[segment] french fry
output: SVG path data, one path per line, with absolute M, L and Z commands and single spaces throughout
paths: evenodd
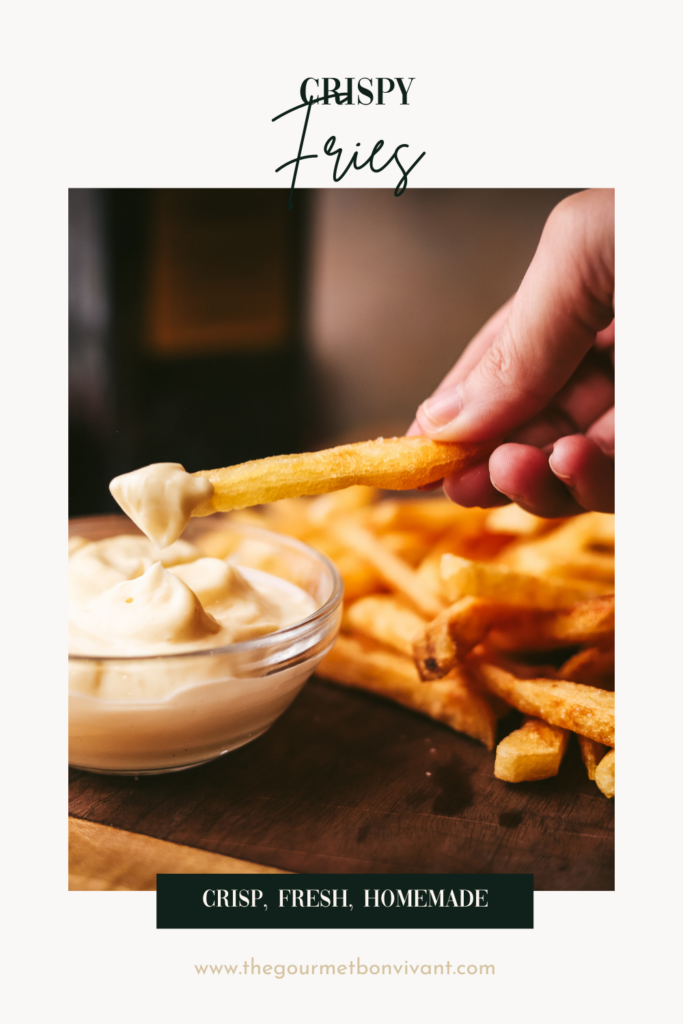
M 251 507 L 239 510 L 235 510 L 225 515 L 230 523 L 242 523 L 289 534 L 305 541 L 315 529 L 308 516 L 309 500 L 289 499 L 284 499 L 268 505 L 259 507 Z
M 467 516 L 456 526 L 451 527 L 434 545 L 429 553 L 424 557 L 417 570 L 418 577 L 429 589 L 432 594 L 443 604 L 450 603 L 444 592 L 441 574 L 441 562 L 443 554 L 453 554 L 471 556 L 475 547 L 481 558 L 482 550 L 492 539 L 497 546 L 499 541 L 495 536 L 483 534 L 481 530 L 483 518 L 478 515 L 471 517 Z M 462 513 L 478 513 L 486 510 L 474 509 L 460 509 Z M 497 548 L 494 554 L 498 553 Z
M 344 584 L 344 597 L 346 602 L 350 602 L 371 594 L 380 592 L 386 589 L 382 578 L 371 564 L 353 551 L 343 550 L 332 557 L 342 577 Z
M 588 777 L 591 781 L 595 779 L 596 770 L 607 749 L 604 745 L 579 734 L 578 739 L 582 759 L 587 771 Z
M 542 719 L 550 724 L 560 726 L 609 746 L 614 745 L 614 693 L 571 682 L 546 679 L 521 679 L 497 665 L 473 658 L 467 662 L 467 669 L 480 684 L 522 712 Z
M 366 486 L 358 485 L 320 495 L 306 503 L 307 516 L 310 522 L 319 528 L 340 516 L 346 515 L 366 509 L 377 500 L 377 490 Z
M 269 506 L 267 510 L 249 508 L 233 512 L 224 516 L 219 515 L 215 518 L 229 524 L 235 523 L 288 534 L 302 540 L 308 540 L 314 529 L 308 520 L 304 503 L 292 505 L 292 503 L 283 502 Z M 199 534 L 195 543 L 206 556 L 220 558 L 227 557 L 239 542 L 238 536 L 229 530 L 218 526 L 215 530 Z M 277 508 L 278 504 L 291 506 L 288 510 Z
M 207 477 L 214 486 L 214 495 L 195 510 L 194 515 L 201 516 L 220 511 L 228 511 L 299 496 L 321 494 L 357 485 L 403 490 L 416 488 L 439 480 L 451 473 L 481 461 L 493 448 L 492 444 L 435 442 L 423 437 L 396 437 L 346 445 L 317 452 L 277 456 L 219 469 L 199 471 L 193 475 Z
M 564 519 L 556 520 L 549 520 L 538 517 L 524 510 L 518 505 L 513 503 L 488 511 L 485 520 L 486 529 L 490 532 L 529 537 L 544 533 L 565 521 Z
M 535 781 L 551 777 L 557 774 L 567 746 L 569 734 L 566 729 L 551 725 L 537 718 L 527 717 L 520 728 L 514 731 L 500 741 L 496 749 L 496 757 L 494 771 L 495 777 L 508 782 L 516 782 Z
M 417 568 L 417 576 L 433 595 L 443 606 L 447 601 L 443 589 L 440 567 L 442 555 L 452 551 L 454 546 L 458 544 L 461 536 L 459 531 L 448 531 L 424 558 Z
M 444 606 L 421 581 L 414 570 L 403 560 L 399 558 L 384 546 L 381 540 L 368 530 L 356 523 L 349 520 L 332 524 L 331 529 L 335 537 L 353 551 L 365 558 L 376 570 L 387 585 L 404 596 L 426 617 L 437 615 Z
M 423 633 L 413 643 L 413 653 L 420 677 L 424 680 L 434 680 L 442 678 L 478 644 L 482 641 L 502 611 L 497 603 L 473 597 L 464 597 L 435 617 L 424 629 Z
M 481 693 L 464 671 L 458 670 L 439 683 L 425 684 L 420 681 L 413 662 L 408 658 L 358 638 L 341 634 L 332 649 L 319 665 L 315 672 L 321 677 L 342 684 L 364 689 L 420 712 L 476 739 L 492 750 L 495 742 L 496 716 L 485 694 Z
M 514 605 L 542 609 L 552 609 L 565 608 L 583 599 L 603 593 L 606 586 L 590 582 L 549 577 L 540 577 L 514 571 L 506 566 L 469 560 L 452 554 L 443 554 L 440 569 L 444 593 L 452 603 L 467 595 L 490 599 Z
M 440 571 L 440 557 L 436 558 L 429 555 L 422 560 L 416 570 L 416 574 L 421 586 L 425 587 L 435 600 L 439 603 L 442 608 L 446 602 L 445 596 L 442 589 L 442 581 Z
M 613 748 L 607 752 L 600 762 L 595 772 L 595 781 L 598 787 L 606 797 L 611 798 L 615 796 L 615 752 Z
M 393 595 L 369 595 L 354 602 L 345 611 L 342 628 L 350 632 L 355 632 L 393 648 L 412 658 L 412 640 L 424 629 L 425 620 L 413 610 L 401 599 Z
M 420 533 L 416 531 L 400 530 L 393 530 L 380 534 L 381 540 L 388 550 L 404 560 L 414 569 L 421 564 L 432 547 L 429 535 Z
M 523 609 L 478 597 L 464 597 L 443 611 L 426 626 L 423 635 L 414 642 L 413 651 L 420 676 L 427 681 L 441 678 L 457 664 L 478 644 L 486 638 L 495 649 L 506 651 L 543 650 L 579 643 L 609 639 L 614 633 L 614 599 L 611 595 L 580 602 L 569 609 L 561 609 L 550 612 Z
M 602 552 L 588 552 L 580 551 L 561 554 L 554 551 L 535 550 L 537 544 L 526 544 L 512 551 L 510 547 L 505 549 L 500 557 L 500 562 L 518 571 L 526 572 L 532 575 L 551 575 L 613 584 L 615 575 L 615 562 L 614 555 Z
M 391 499 L 383 501 L 374 506 L 368 517 L 368 524 L 374 529 L 380 532 L 387 530 L 411 530 L 436 536 L 454 528 L 471 533 L 474 531 L 479 532 L 487 514 L 485 509 L 464 509 L 445 498 L 423 499 Z
M 556 529 L 541 538 L 530 541 L 518 541 L 506 548 L 498 558 L 499 562 L 515 570 L 535 575 L 547 574 L 597 580 L 609 583 L 614 581 L 614 516 L 600 513 L 585 513 L 567 521 Z
M 559 678 L 598 687 L 603 689 L 614 690 L 615 655 L 613 647 L 606 648 L 592 647 L 578 652 L 570 658 L 562 665 L 557 674 Z
M 581 601 L 570 608 L 551 611 L 530 611 L 520 610 L 517 614 L 502 618 L 489 633 L 488 642 L 497 649 L 507 651 L 544 650 L 577 644 L 605 644 L 613 640 L 615 606 L 614 593 Z

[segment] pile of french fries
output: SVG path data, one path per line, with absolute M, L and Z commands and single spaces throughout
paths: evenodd
M 311 498 L 294 498 L 231 514 L 231 518 L 295 536 L 328 555 L 336 563 L 345 583 L 345 606 L 342 629 L 335 646 L 319 666 L 316 674 L 334 682 L 367 690 L 421 712 L 483 743 L 495 756 L 495 777 L 510 783 L 544 779 L 557 775 L 572 733 L 576 734 L 587 773 L 606 797 L 614 796 L 614 517 L 594 512 L 563 520 L 542 520 L 512 504 L 492 510 L 460 508 L 442 497 L 386 499 L 370 487 L 356 486 Z M 524 715 L 521 726 L 505 733 L 506 718 L 513 707 Z M 220 533 L 202 541 L 207 553 L 220 554 Z

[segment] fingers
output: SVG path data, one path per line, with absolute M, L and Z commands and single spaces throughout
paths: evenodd
M 607 456 L 614 460 L 615 454 L 615 409 L 612 407 L 590 426 L 586 432 L 586 436 L 593 440 L 603 452 Z
M 603 512 L 614 512 L 614 464 L 593 440 L 583 435 L 574 435 L 558 439 L 549 458 L 537 448 L 511 443 L 500 446 L 492 455 L 489 462 L 490 479 L 494 487 L 528 511 L 543 517 L 567 516 L 588 510 Z
M 481 464 L 449 477 L 444 482 L 444 492 L 451 500 L 465 507 L 492 507 L 513 501 L 531 513 L 548 518 L 568 516 L 587 511 L 614 512 L 614 463 L 593 439 L 582 435 L 574 435 L 561 438 L 555 443 L 550 458 L 538 448 L 516 443 L 500 445 L 491 455 L 488 465 Z
M 491 482 L 488 464 L 482 463 L 455 474 L 451 475 L 444 480 L 443 487 L 445 495 L 460 506 L 467 507 L 477 507 L 486 508 L 509 504 L 511 500 L 495 488 Z
M 508 434 L 539 413 L 566 384 L 596 340 L 596 335 L 610 326 L 613 316 L 614 260 L 614 203 L 612 190 L 595 190 L 574 195 L 560 204 L 550 216 L 535 255 L 498 334 L 466 377 L 459 377 L 458 364 L 436 393 L 418 408 L 416 420 L 423 433 L 436 440 L 485 440 Z
M 615 342 L 615 321 L 613 319 L 608 327 L 598 333 L 596 337 L 596 345 L 599 349 L 606 350 L 614 348 Z
M 511 434 L 509 440 L 541 447 L 551 444 L 561 437 L 584 431 L 614 405 L 614 376 L 611 361 L 604 355 L 592 349 L 568 382 L 560 391 L 552 402 L 540 413 Z
M 582 509 L 610 513 L 614 513 L 614 465 L 612 461 L 592 439 L 582 435 L 576 435 L 561 438 L 555 445 L 549 460 L 549 466 L 552 472 L 564 485 L 573 496 Z
M 490 479 L 494 487 L 526 510 L 536 515 L 551 518 L 574 515 L 585 510 L 574 498 L 550 468 L 548 456 L 537 448 L 519 444 L 507 443 L 494 450 L 489 462 Z
M 613 367 L 609 358 L 593 349 L 588 354 L 567 383 L 556 396 L 553 404 L 565 413 L 569 420 L 576 424 L 579 432 L 583 432 L 606 411 L 614 405 L 615 396 L 614 375 Z

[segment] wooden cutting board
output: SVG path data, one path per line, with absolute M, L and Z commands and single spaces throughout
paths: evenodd
M 70 776 L 70 813 L 73 817 L 227 856 L 294 872 L 534 872 L 536 890 L 609 890 L 614 888 L 614 801 L 607 800 L 587 778 L 574 740 L 557 778 L 534 783 L 506 784 L 493 777 L 494 755 L 476 742 L 422 716 L 372 695 L 313 679 L 268 734 L 204 767 L 167 775 L 135 778 L 97 775 L 72 769 Z

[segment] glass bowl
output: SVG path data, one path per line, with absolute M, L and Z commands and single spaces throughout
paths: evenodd
M 210 761 L 247 743 L 264 733 L 291 703 L 334 642 L 340 625 L 343 584 L 337 569 L 328 558 L 296 539 L 229 520 L 229 515 L 192 519 L 182 539 L 210 546 L 212 555 L 227 556 L 238 565 L 261 569 L 297 585 L 314 598 L 320 607 L 306 619 L 272 633 L 222 647 L 178 654 L 128 657 L 69 656 L 69 764 L 74 767 L 98 773 L 128 775 L 158 774 L 185 769 Z M 69 535 L 92 541 L 122 533 L 141 534 L 127 517 L 113 515 L 70 520 Z

